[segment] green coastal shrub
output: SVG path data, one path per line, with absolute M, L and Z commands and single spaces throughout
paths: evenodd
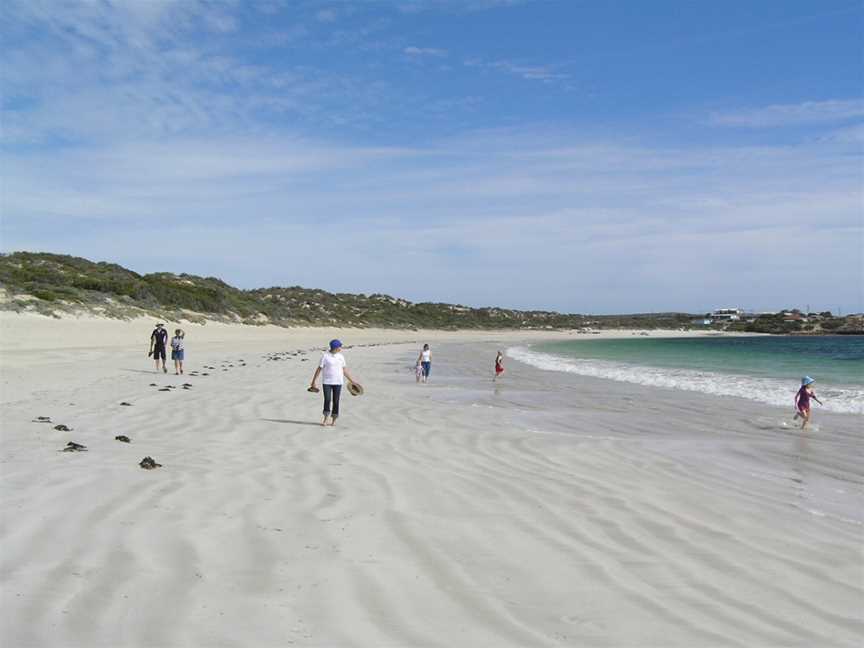
M 58 300 L 57 294 L 49 290 L 43 289 L 32 290 L 32 295 L 37 298 L 45 301 L 52 302 Z
M 471 308 L 460 305 L 430 302 L 414 303 L 387 295 L 335 293 L 296 286 L 240 290 L 217 278 L 184 274 L 160 273 L 141 275 L 115 264 L 104 262 L 97 263 L 78 257 L 45 253 L 16 252 L 11 254 L 0 254 L 0 285 L 12 294 L 28 293 L 49 304 L 62 300 L 100 308 L 104 313 L 125 317 L 147 312 L 173 312 L 191 317 L 190 311 L 207 317 L 258 323 L 264 316 L 271 322 L 282 325 L 330 325 L 408 329 L 491 329 L 498 328 L 561 329 L 591 326 L 597 328 L 671 328 L 690 327 L 691 314 L 675 313 L 596 316 L 498 308 Z M 14 302 L 9 302 L 5 308 L 15 308 Z

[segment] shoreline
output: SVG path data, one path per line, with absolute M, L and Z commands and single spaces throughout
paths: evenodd
M 283 327 L 272 325 L 229 324 L 211 320 L 204 324 L 182 320 L 178 323 L 164 320 L 168 329 L 178 327 L 205 343 L 279 340 L 294 337 L 305 340 L 317 335 L 326 337 L 340 332 L 355 334 L 362 340 L 378 340 L 389 335 L 394 342 L 421 341 L 426 338 L 442 341 L 450 339 L 506 339 L 515 341 L 547 338 L 602 339 L 632 336 L 646 332 L 653 337 L 752 336 L 769 335 L 758 333 L 665 329 L 602 329 L 589 332 L 578 329 L 427 329 L 359 328 L 335 326 L 313 326 Z M 88 335 L 101 336 L 103 345 L 117 346 L 146 343 L 156 318 L 144 317 L 128 320 L 91 316 L 56 318 L 41 314 L 0 311 L 0 351 L 47 349 L 88 348 Z M 60 337 L 58 331 L 65 328 Z
M 748 372 L 746 368 L 735 368 L 734 359 L 726 359 L 725 363 L 703 358 L 698 364 L 688 363 L 681 356 L 664 363 L 665 357 L 654 358 L 654 362 L 633 357 L 604 357 L 588 353 L 584 358 L 575 350 L 579 340 L 562 352 L 544 347 L 544 342 L 524 344 L 508 347 L 508 357 L 525 365 L 553 373 L 577 375 L 616 382 L 641 385 L 651 388 L 710 395 L 720 399 L 734 397 L 788 410 L 796 389 L 797 376 L 790 379 L 788 366 L 782 371 L 768 371 L 764 364 L 758 372 Z M 864 412 L 864 384 L 855 381 L 855 376 L 849 374 L 846 379 L 820 374 L 820 392 L 825 402 L 818 410 L 861 416 Z M 756 353 L 761 345 L 755 343 L 752 350 Z
M 115 370 L 127 370 L 130 360 L 138 365 L 137 356 L 146 354 L 155 319 L 118 320 L 102 317 L 53 318 L 45 315 L 0 312 L 0 402 L 16 400 L 45 387 L 43 378 L 27 371 L 30 366 L 51 367 L 59 376 L 74 377 L 81 363 L 87 364 L 87 371 L 98 377 L 107 377 Z M 612 330 L 591 334 L 574 331 L 474 330 L 458 331 L 342 328 L 338 327 L 307 327 L 285 328 L 272 325 L 255 326 L 214 322 L 203 324 L 187 322 L 176 323 L 166 322 L 166 328 L 182 327 L 186 333 L 187 362 L 215 353 L 252 352 L 265 349 L 269 350 L 300 349 L 304 350 L 323 349 L 329 339 L 340 337 L 347 346 L 471 341 L 476 343 L 497 341 L 503 345 L 566 339 L 613 339 L 633 336 L 638 330 Z M 706 332 L 691 333 L 674 330 L 654 331 L 654 337 L 695 337 L 714 334 Z

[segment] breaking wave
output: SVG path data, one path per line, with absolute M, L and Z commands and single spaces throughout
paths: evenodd
M 698 370 L 654 367 L 591 359 L 568 358 L 533 350 L 527 347 L 512 347 L 507 350 L 507 355 L 511 358 L 543 370 L 564 372 L 642 385 L 698 392 L 720 396 L 733 396 L 779 406 L 792 407 L 795 391 L 791 389 L 789 382 L 751 376 L 737 375 Z M 827 411 L 864 414 L 864 388 L 823 385 L 817 392 Z

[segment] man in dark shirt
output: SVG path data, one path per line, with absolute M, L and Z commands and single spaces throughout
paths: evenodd
M 166 348 L 168 335 L 162 323 L 157 323 L 155 328 L 151 335 L 150 342 L 150 351 L 148 355 L 153 357 L 155 361 L 156 371 L 160 369 L 160 358 L 163 372 L 167 374 L 166 359 Z

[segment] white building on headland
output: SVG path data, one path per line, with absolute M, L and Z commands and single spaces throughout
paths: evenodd
M 745 310 L 738 308 L 720 308 L 714 310 L 711 315 L 711 319 L 715 321 L 737 321 L 741 320 Z

